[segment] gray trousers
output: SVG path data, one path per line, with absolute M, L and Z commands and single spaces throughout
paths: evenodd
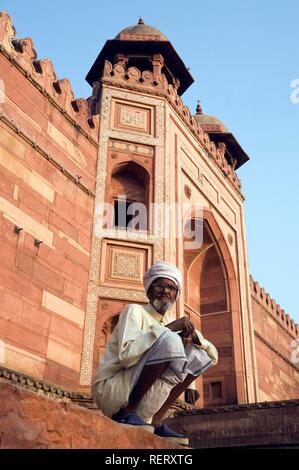
M 200 375 L 212 365 L 211 361 L 206 352 L 193 344 L 188 344 L 185 348 L 179 335 L 171 330 L 166 330 L 157 340 L 154 344 L 144 355 L 137 364 L 130 368 L 131 380 L 131 385 L 130 394 L 137 382 L 144 367 L 150 365 L 165 362 L 169 362 L 168 366 L 161 377 L 157 379 L 144 396 L 138 406 L 137 413 L 145 422 L 150 422 L 155 413 L 160 409 L 168 397 L 172 389 L 179 383 L 184 381 L 189 373 L 196 377 Z

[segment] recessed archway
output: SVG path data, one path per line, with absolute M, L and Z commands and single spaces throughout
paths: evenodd
M 148 221 L 150 182 L 150 178 L 148 173 L 141 165 L 131 160 L 121 163 L 112 169 L 109 188 L 108 201 L 114 206 L 114 226 L 127 228 L 134 216 L 139 215 L 140 222 L 138 226 L 133 228 L 148 230 Z
M 204 396 L 202 400 L 203 406 L 211 406 L 246 402 L 246 380 L 244 372 L 244 362 L 242 342 L 241 315 L 237 279 L 233 260 L 224 236 L 211 211 L 204 210 L 201 222 L 203 233 L 201 246 L 194 250 L 184 250 L 186 297 L 186 311 L 194 320 L 195 324 L 200 325 L 201 332 L 217 347 L 219 354 L 219 362 L 217 366 L 211 368 L 205 375 L 203 381 Z

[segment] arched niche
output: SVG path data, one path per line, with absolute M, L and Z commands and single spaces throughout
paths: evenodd
M 93 360 L 93 376 L 97 369 L 100 360 L 104 353 L 106 346 L 107 342 L 115 327 L 118 321 L 119 315 L 126 306 L 126 302 L 121 301 L 112 299 L 99 298 L 98 302 L 97 311 L 97 318 L 95 336 L 95 342 Z
M 185 269 L 186 301 L 189 306 L 201 315 L 225 311 L 229 310 L 229 300 L 227 284 L 227 273 L 217 244 L 206 221 L 203 220 L 192 223 L 198 225 L 198 230 L 202 230 L 202 242 L 200 247 L 195 249 L 187 249 L 184 253 Z
M 209 210 L 204 209 L 202 219 L 191 219 L 193 231 L 197 223 L 198 230 L 202 230 L 202 244 L 195 249 L 184 249 L 185 287 L 185 310 L 202 332 L 204 336 L 215 345 L 219 353 L 219 361 L 217 366 L 210 368 L 203 377 L 203 386 L 201 402 L 205 407 L 246 402 L 246 382 L 242 341 L 241 314 L 239 298 L 239 288 L 233 261 L 224 236 L 213 215 Z
M 130 160 L 121 163 L 115 166 L 111 172 L 110 181 L 108 185 L 107 198 L 114 208 L 114 226 L 127 227 L 134 216 L 139 216 L 141 221 L 137 228 L 144 230 L 148 230 L 149 214 L 150 188 L 150 176 L 144 167 L 134 161 Z

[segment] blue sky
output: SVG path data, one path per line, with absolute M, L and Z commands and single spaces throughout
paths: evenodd
M 99 0 L 54 0 L 50 2 L 43 0 L 0 0 L 0 9 L 11 13 L 18 37 L 32 37 L 39 58 L 52 58 L 58 78 L 69 78 L 77 98 L 90 96 L 90 88 L 84 79 L 89 69 L 106 40 L 112 38 L 125 27 L 137 23 L 139 16 L 143 17 L 145 22 L 160 29 L 170 40 L 194 77 L 195 82 L 183 96 L 183 100 L 194 113 L 197 99 L 201 100 L 204 112 L 219 117 L 236 137 L 251 159 L 239 171 L 245 197 L 245 211 L 250 272 L 291 317 L 299 324 L 298 291 L 299 267 L 298 230 L 299 180 L 299 104 L 291 101 L 292 81 L 299 78 L 299 30 L 298 26 L 299 10 L 299 0 L 288 0 L 281 2 L 270 0 L 217 0 L 206 2 L 198 0 L 173 1 L 166 0 L 143 2 L 133 0 L 108 2 Z

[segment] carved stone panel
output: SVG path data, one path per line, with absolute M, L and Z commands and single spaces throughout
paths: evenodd
M 154 147 L 140 144 L 132 142 L 128 142 L 120 140 L 110 139 L 109 142 L 109 150 L 117 152 L 121 152 L 129 154 L 135 154 L 142 155 L 148 157 L 154 157 Z
M 110 274 L 111 278 L 124 278 L 133 280 L 140 279 L 140 274 L 141 258 L 140 253 L 132 253 L 124 252 L 121 250 L 114 249 L 111 254 L 112 260 L 110 269 L 111 269 Z
M 131 103 L 121 102 L 117 101 L 113 101 L 112 106 L 112 111 L 111 115 L 112 119 L 112 128 L 125 130 L 132 131 L 137 133 L 141 132 L 147 134 L 152 135 L 154 130 L 153 121 L 154 123 L 154 108 L 149 106 L 145 106 L 135 105 Z
M 152 263 L 152 247 L 146 245 L 105 239 L 103 242 L 102 260 L 100 274 L 100 286 L 120 287 L 133 288 L 139 290 L 143 290 L 143 275 L 144 273 Z

